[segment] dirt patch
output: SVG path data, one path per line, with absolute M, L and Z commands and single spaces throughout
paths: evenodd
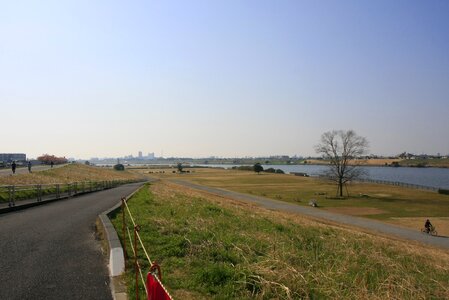
M 424 227 L 424 223 L 428 218 L 434 226 L 435 226 L 439 236 L 444 236 L 449 237 L 449 217 L 409 217 L 407 218 L 392 218 L 387 222 L 397 225 L 401 227 L 408 228 L 414 230 L 419 230 Z
M 335 207 L 331 208 L 326 208 L 327 211 L 343 214 L 356 216 L 373 215 L 387 213 L 386 211 L 377 208 L 369 207 Z
M 376 197 L 383 198 L 392 197 L 392 195 L 390 194 L 379 193 L 372 195 Z

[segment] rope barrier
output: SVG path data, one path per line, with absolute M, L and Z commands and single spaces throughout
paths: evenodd
M 145 246 L 139 233 L 139 226 L 134 219 L 127 202 L 127 198 L 122 198 L 122 202 L 125 208 L 122 213 L 125 214 L 125 210 L 126 210 L 134 227 L 134 231 L 135 239 L 139 240 L 140 245 L 150 266 L 150 270 L 147 275 L 147 282 L 145 282 L 144 277 L 142 272 L 142 268 L 138 260 L 137 253 L 137 243 L 134 248 L 130 230 L 125 221 L 122 226 L 127 228 L 126 230 L 134 257 L 136 261 L 135 264 L 140 274 L 140 277 L 145 289 L 146 294 L 149 299 L 152 299 L 147 284 L 151 284 L 148 281 L 149 275 L 153 278 L 166 295 L 166 299 L 173 299 L 161 281 L 161 275 L 160 268 L 155 261 L 154 264 L 149 256 Z M 137 269 L 136 271 L 136 296 L 138 299 L 138 295 L 137 274 Z M 155 268 L 158 270 L 159 276 L 156 276 L 153 272 Z M 123 215 L 123 220 L 125 220 L 125 215 Z M 154 292 L 154 288 L 153 286 L 152 292 Z M 125 237 L 122 238 L 126 239 Z
M 142 282 L 145 289 L 146 294 L 148 295 L 148 290 L 146 285 L 145 282 L 142 271 L 142 269 L 139 263 L 138 264 L 139 270 Z
M 145 254 L 151 266 L 153 263 L 150 258 L 146 249 L 140 236 L 140 234 L 137 234 L 138 239 Z M 134 226 L 136 226 L 136 224 L 133 218 L 129 208 L 125 199 L 124 203 L 129 215 L 130 215 L 131 220 Z

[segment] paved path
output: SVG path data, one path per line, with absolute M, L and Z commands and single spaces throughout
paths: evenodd
M 333 213 L 317 208 L 300 206 L 292 203 L 278 201 L 262 197 L 245 194 L 222 189 L 214 188 L 195 184 L 187 181 L 179 180 L 170 180 L 171 182 L 195 189 L 204 191 L 221 196 L 246 202 L 255 203 L 269 209 L 292 212 L 343 224 L 355 226 L 366 229 L 370 231 L 375 231 L 383 234 L 395 236 L 404 239 L 416 241 L 443 248 L 449 249 L 449 237 L 435 237 L 424 234 L 417 230 L 411 230 L 402 228 L 397 226 L 368 219 Z
M 0 299 L 112 299 L 109 287 L 109 278 L 106 259 L 101 251 L 100 242 L 95 239 L 95 222 L 97 215 L 119 202 L 122 196 L 127 196 L 138 188 L 142 184 L 130 184 L 116 188 L 85 195 L 21 211 L 0 215 Z
M 51 166 L 47 165 L 33 165 L 31 171 L 34 172 L 35 172 L 47 170 L 51 168 Z M 6 176 L 13 175 L 12 172 L 11 168 L 10 167 L 8 168 L 0 169 L 0 176 Z M 29 174 L 28 169 L 25 165 L 24 167 L 20 167 L 16 168 L 16 175 L 19 174 Z M 65 166 L 67 164 L 62 164 L 64 165 L 54 165 L 53 169 L 54 168 L 57 168 Z

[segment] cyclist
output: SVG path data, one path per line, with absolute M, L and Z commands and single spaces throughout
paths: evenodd
M 431 229 L 432 231 L 433 226 L 430 221 L 431 220 L 427 219 L 424 226 L 425 227 L 426 233 L 430 233 Z

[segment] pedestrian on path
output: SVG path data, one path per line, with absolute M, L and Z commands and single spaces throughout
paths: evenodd
M 15 174 L 16 168 L 16 164 L 14 160 L 11 165 L 12 170 L 13 174 Z
M 51 168 L 53 168 L 54 162 L 52 160 L 50 164 L 51 166 Z
M 28 166 L 27 164 L 29 173 L 31 173 L 31 168 L 32 166 L 31 161 L 28 161 Z

